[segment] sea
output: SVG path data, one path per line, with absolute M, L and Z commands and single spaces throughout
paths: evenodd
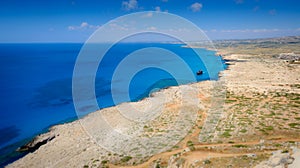
M 72 80 L 74 67 L 81 49 L 85 45 L 81 43 L 35 43 L 15 44 L 0 44 L 0 93 L 1 97 L 0 104 L 0 168 L 22 157 L 28 153 L 22 153 L 15 151 L 21 146 L 30 141 L 33 137 L 46 131 L 53 125 L 70 122 L 78 119 L 78 114 L 75 110 L 72 94 Z M 185 47 L 181 44 L 159 43 L 120 43 L 112 46 L 105 54 L 99 65 L 95 78 L 95 95 L 99 106 L 84 109 L 85 114 L 92 112 L 96 110 L 116 105 L 128 101 L 138 101 L 148 96 L 154 91 L 172 86 L 198 81 L 211 80 L 217 80 L 219 72 L 226 69 L 226 65 L 220 56 L 216 56 L 214 51 L 198 48 L 194 49 Z M 129 99 L 119 99 L 115 101 L 112 95 L 112 81 L 119 64 L 131 53 L 145 48 L 158 48 L 169 51 L 176 55 L 184 63 L 181 65 L 177 63 L 170 57 L 164 57 L 164 55 L 156 56 L 157 52 L 142 52 L 144 56 L 137 60 L 131 60 L 128 69 L 140 66 L 141 68 L 136 74 L 127 77 L 126 75 L 119 79 L 119 86 L 122 86 L 122 79 L 130 80 L 130 87 L 119 87 L 117 92 L 113 92 L 115 94 L 129 93 Z M 168 65 L 180 72 L 182 66 L 189 67 L 195 80 L 187 78 L 176 79 L 172 73 L 160 68 Z M 149 63 L 150 60 L 152 66 L 142 69 L 141 64 L 145 63 Z M 195 74 L 200 70 L 204 72 L 200 75 Z M 215 62 L 222 62 L 221 66 Z

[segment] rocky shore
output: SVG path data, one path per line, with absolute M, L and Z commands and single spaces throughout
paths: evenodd
M 59 134 L 55 135 L 55 133 L 54 135 L 52 130 L 51 132 L 51 128 L 48 133 L 42 134 L 41 134 L 37 136 L 32 140 L 28 143 L 22 146 L 18 149 L 16 150 L 19 152 L 23 152 L 27 151 L 29 152 L 33 152 L 39 148 L 40 146 L 44 145 L 55 138 L 57 136 L 59 136 Z
M 15 162 L 6 167 L 83 167 L 92 163 L 99 164 L 109 161 L 110 163 L 121 164 L 127 159 L 126 164 L 140 163 L 152 155 L 171 148 L 183 139 L 193 125 L 195 120 L 200 110 L 204 110 L 206 107 L 200 103 L 199 94 L 208 94 L 212 86 L 210 81 L 168 88 L 155 93 L 152 97 L 147 98 L 139 102 L 124 103 L 115 107 L 112 107 L 95 112 L 88 115 L 82 119 L 69 123 L 55 126 L 51 128 L 50 132 L 36 137 L 33 141 L 21 148 L 20 150 L 29 150 L 33 152 Z M 129 105 L 136 109 L 147 109 L 151 111 L 158 109 L 160 113 L 158 117 L 148 122 L 134 122 L 128 119 L 121 114 L 122 110 L 119 110 Z M 111 127 L 124 135 L 136 135 L 138 132 L 138 138 L 134 139 L 129 142 L 118 139 L 113 135 L 111 135 L 101 129 L 106 125 L 101 125 L 98 115 L 103 116 L 109 122 Z M 101 131 L 95 132 L 91 137 L 87 129 Z M 97 141 L 94 137 L 107 139 L 106 141 Z M 124 155 L 130 151 L 130 157 Z M 105 145 L 99 143 L 103 142 Z

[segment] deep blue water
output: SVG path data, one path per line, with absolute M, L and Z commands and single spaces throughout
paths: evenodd
M 13 151 L 19 146 L 24 144 L 34 136 L 44 131 L 52 125 L 73 120 L 77 118 L 72 99 L 72 75 L 77 56 L 83 44 L 0 44 L 0 92 L 1 96 L 0 107 L 0 165 L 3 165 L 23 155 Z M 218 73 L 225 68 L 225 65 L 220 66 L 213 63 L 221 57 L 214 56 L 215 52 L 202 49 L 196 49 L 201 56 L 201 60 L 191 48 L 182 48 L 180 44 L 139 43 L 140 44 L 126 43 L 121 43 L 111 48 L 99 65 L 96 78 L 95 89 L 99 107 L 88 107 L 81 109 L 85 112 L 91 112 L 97 109 L 115 105 L 124 101 L 136 101 L 148 96 L 151 91 L 170 86 L 178 85 L 178 79 L 177 81 L 172 77 L 171 73 L 155 68 L 156 65 L 164 65 L 177 66 L 172 59 L 167 59 L 162 55 L 157 60 L 150 59 L 153 53 L 149 52 L 143 53 L 147 56 L 141 60 L 130 62 L 133 64 L 127 68 L 139 66 L 145 62 L 153 61 L 154 67 L 142 70 L 132 77 L 129 89 L 130 100 L 122 99 L 123 89 L 127 89 L 122 87 L 122 79 L 120 79 L 117 93 L 120 98 L 118 102 L 113 102 L 111 94 L 111 82 L 114 70 L 117 66 L 126 56 L 134 51 L 147 47 L 159 47 L 171 51 L 179 56 L 190 67 L 194 74 L 197 81 L 212 79 L 214 80 L 218 78 Z M 200 69 L 204 70 L 204 74 L 197 77 L 196 72 Z M 188 79 L 179 79 L 185 83 L 193 82 Z M 206 68 L 202 62 L 202 58 L 206 60 Z M 180 70 L 180 65 L 175 69 Z M 209 76 L 207 71 L 210 71 Z

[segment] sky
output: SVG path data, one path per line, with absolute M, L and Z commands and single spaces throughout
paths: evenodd
M 124 15 L 136 12 L 149 11 L 159 11 L 174 14 L 182 17 L 194 23 L 205 32 L 210 39 L 242 39 L 300 35 L 300 0 L 50 0 L 26 0 L 0 0 L 0 28 L 1 26 L 0 39 L 0 43 L 12 43 L 53 42 L 85 42 L 94 31 L 111 20 Z

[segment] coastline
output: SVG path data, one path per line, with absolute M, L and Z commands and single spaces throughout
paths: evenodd
M 33 139 L 40 134 L 45 134 L 43 133 L 48 132 L 48 129 L 51 129 L 52 125 L 53 124 L 47 124 L 47 125 L 42 127 L 42 131 L 40 132 L 38 131 L 33 134 L 31 134 L 35 136 L 29 137 L 30 136 L 32 136 L 30 135 L 25 137 L 25 138 L 30 137 L 27 139 L 26 140 L 27 142 L 23 141 L 21 142 L 24 143 L 23 145 L 28 142 L 28 143 L 30 143 L 31 139 Z M 40 98 L 42 101 L 44 96 L 47 99 L 47 95 L 46 94 L 47 94 L 45 91 L 45 96 L 44 94 L 41 98 L 40 96 Z M 59 120 L 55 125 L 59 125 L 61 124 Z M 180 50 L 182 50 L 177 44 L 176 47 L 177 48 Z M 58 113 L 61 110 L 57 110 Z M 143 98 L 144 95 L 140 96 Z M 51 103 L 48 104 L 51 105 Z M 59 98 L 58 101 L 60 100 Z M 2 159 L 5 160 L 7 159 Z M 175 46 L 174 44 L 173 46 Z M 167 81 L 166 83 L 168 83 Z M 47 82 L 46 84 L 48 84 Z M 140 98 L 139 96 L 138 98 Z M 32 101 L 34 101 L 33 99 Z M 136 101 L 135 99 L 134 101 Z M 71 119 L 73 119 L 72 117 Z M 65 121 L 64 119 L 63 121 Z M 30 125 L 29 123 L 28 125 Z M 51 93 L 50 94 L 51 96 Z
M 267 94 L 277 92 L 283 89 L 288 93 L 299 94 L 300 89 L 292 86 L 300 82 L 297 76 L 300 72 L 298 65 L 291 65 L 282 60 L 266 55 L 252 54 L 239 54 L 238 52 L 224 49 L 219 49 L 216 53 L 222 55 L 224 60 L 232 60 L 228 68 L 221 73 L 221 79 L 225 78 L 226 87 L 230 96 L 242 95 L 247 96 L 257 94 Z M 78 120 L 73 122 L 52 127 L 51 131 L 56 137 L 44 145 L 34 152 L 29 154 L 13 163 L 7 167 L 24 167 L 35 166 L 39 167 L 50 166 L 55 166 L 82 167 L 86 165 L 103 165 L 103 160 L 107 160 L 111 164 L 119 164 L 132 165 L 145 162 L 150 157 L 146 157 L 138 159 L 134 158 L 125 163 L 120 162 L 124 156 L 114 154 L 106 151 L 93 142 L 85 132 Z M 187 94 L 192 98 L 186 101 L 191 101 L 196 98 L 201 102 L 201 106 L 189 104 L 199 110 L 198 116 L 203 116 L 197 124 L 204 123 L 209 107 L 210 90 L 215 81 L 202 81 L 196 83 L 172 87 L 162 90 L 154 94 L 154 97 L 146 98 L 141 101 L 127 103 L 137 107 L 146 105 L 142 103 L 150 99 L 156 99 L 163 94 L 168 95 L 169 99 L 167 103 L 166 108 L 172 111 L 176 111 L 181 108 L 177 101 L 184 101 L 178 99 L 178 89 L 187 87 L 191 91 Z M 296 146 L 299 145 L 300 140 L 297 132 L 297 128 L 289 130 L 280 130 L 276 128 L 270 131 L 276 135 L 265 134 L 261 134 L 254 129 L 256 125 L 252 125 L 249 129 L 246 135 L 240 132 L 241 127 L 234 128 L 238 131 L 231 138 L 219 136 L 225 134 L 222 128 L 208 143 L 200 142 L 200 144 L 216 144 L 220 141 L 225 142 L 231 141 L 238 142 L 253 141 L 249 145 L 261 144 L 263 139 L 265 148 L 269 147 L 266 142 L 271 141 L 275 138 L 280 142 L 294 141 Z M 189 164 L 194 164 L 194 160 L 190 160 L 194 153 L 185 147 L 188 139 L 184 138 L 178 145 L 182 152 L 179 156 L 184 154 L 190 156 L 186 158 Z M 225 107 L 225 111 L 223 118 L 228 120 L 222 120 L 217 126 L 226 128 L 227 121 L 231 121 L 236 118 L 229 119 L 232 111 L 226 109 L 232 106 L 232 102 L 228 102 Z M 191 139 L 195 143 L 201 130 L 194 129 L 187 137 L 192 138 L 197 135 L 196 140 Z M 117 111 L 117 106 L 103 110 L 107 115 Z M 86 115 L 86 118 L 91 118 L 102 110 Z M 175 153 L 171 153 L 166 156 L 172 165 L 172 155 Z M 113 118 L 108 118 L 117 123 L 119 122 Z M 121 125 L 116 124 L 115 127 L 119 129 Z M 151 162 L 146 165 L 158 163 L 154 159 L 155 163 Z M 232 97 L 226 96 L 230 101 Z M 165 156 L 162 154 L 156 155 L 157 156 Z M 275 133 L 279 130 L 280 134 Z M 196 148 L 198 149 L 197 143 Z
M 59 141 L 60 137 L 69 137 L 73 136 L 67 131 L 69 129 L 74 130 L 78 130 L 76 134 L 80 135 L 78 139 L 71 139 L 76 141 L 82 139 L 88 140 L 87 145 L 94 144 L 93 140 L 88 136 L 79 121 L 91 118 L 97 113 L 105 112 L 106 113 L 114 113 L 118 107 L 128 104 L 133 105 L 138 104 L 142 104 L 150 99 L 160 99 L 157 97 L 164 97 L 160 95 L 164 95 L 166 94 L 170 97 L 176 97 L 176 100 L 169 99 L 166 105 L 172 101 L 178 102 L 183 100 L 177 100 L 178 96 L 179 97 L 183 95 L 178 94 L 179 90 L 185 87 L 189 87 L 192 88 L 192 92 L 195 91 L 195 87 L 200 84 L 206 87 L 208 93 L 208 88 L 212 86 L 214 81 L 206 80 L 199 82 L 186 84 L 177 86 L 172 86 L 165 88 L 161 89 L 154 93 L 152 93 L 151 97 L 145 97 L 138 101 L 121 103 L 121 104 L 114 106 L 105 108 L 88 114 L 82 118 L 78 119 L 69 122 L 53 125 L 47 129 L 49 130 L 36 136 L 29 142 L 22 147 L 17 150 L 22 151 L 29 151 L 29 153 L 17 160 L 12 163 L 8 164 L 7 167 L 18 165 L 17 167 L 21 166 L 22 167 L 24 162 L 25 163 L 29 161 L 22 161 L 28 159 L 26 158 L 31 158 L 31 155 L 43 155 L 40 154 L 42 150 L 55 141 Z M 106 156 L 109 152 L 102 148 L 97 145 L 99 147 L 92 146 L 99 151 L 103 151 Z M 68 134 L 67 135 L 61 136 L 61 134 Z M 22 164 L 18 164 L 19 161 Z M 197 96 L 194 95 L 190 97 Z M 78 144 L 77 142 L 73 144 Z M 56 158 L 52 160 L 57 160 Z M 35 165 L 39 165 L 39 163 Z M 70 139 L 66 140 L 69 141 Z M 147 107 L 147 102 L 146 105 Z M 53 149 L 56 150 L 58 149 Z
M 111 116 L 114 115 L 118 115 L 116 112 L 118 107 L 128 104 L 138 107 L 141 103 L 141 108 L 146 107 L 143 103 L 148 101 L 150 99 L 158 99 L 162 96 L 167 95 L 171 98 L 166 104 L 171 104 L 169 105 L 173 110 L 175 105 L 178 100 L 172 100 L 172 98 L 180 97 L 177 92 L 182 88 L 189 87 L 187 88 L 192 89 L 189 94 L 193 94 L 196 89 L 199 89 L 199 84 L 206 87 L 207 91 L 209 90 L 208 85 L 213 81 L 202 81 L 200 82 L 177 86 L 173 86 L 159 91 L 154 93 L 153 97 L 148 97 L 141 100 L 137 102 L 131 102 L 123 103 L 119 105 L 111 107 L 106 108 L 89 114 L 78 120 L 68 123 L 56 125 L 50 128 L 48 132 L 34 138 L 40 139 L 38 141 L 51 138 L 48 142 L 41 146 L 35 151 L 16 161 L 11 164 L 7 165 L 7 167 L 28 167 L 25 165 L 33 165 L 40 166 L 42 159 L 43 161 L 43 164 L 55 166 L 62 166 L 66 163 L 61 164 L 52 162 L 50 161 L 56 161 L 63 157 L 57 154 L 56 152 L 64 149 L 68 149 L 71 154 L 68 154 L 68 156 L 76 155 L 79 151 L 83 151 L 85 157 L 87 153 L 87 155 L 91 157 L 98 157 L 110 155 L 111 152 L 105 150 L 95 143 L 86 133 L 80 122 L 82 120 L 88 120 L 94 117 L 99 113 L 104 113 Z M 72 158 L 73 162 L 68 160 L 68 165 L 76 167 L 78 159 L 82 158 L 82 156 L 77 156 Z M 115 155 L 110 159 L 115 160 L 122 159 L 122 156 Z M 81 163 L 85 161 L 87 162 L 91 161 L 87 158 L 86 160 L 80 160 Z M 76 149 L 71 146 L 76 144 Z M 120 125 L 116 124 L 115 127 L 120 127 Z M 48 152 L 52 153 L 49 158 Z M 196 94 L 190 98 L 195 98 Z M 181 107 L 176 107 L 174 108 L 178 109 Z M 76 150 L 72 152 L 70 149 Z M 32 159 L 36 157 L 40 159 Z M 111 118 L 109 119 L 116 120 Z

